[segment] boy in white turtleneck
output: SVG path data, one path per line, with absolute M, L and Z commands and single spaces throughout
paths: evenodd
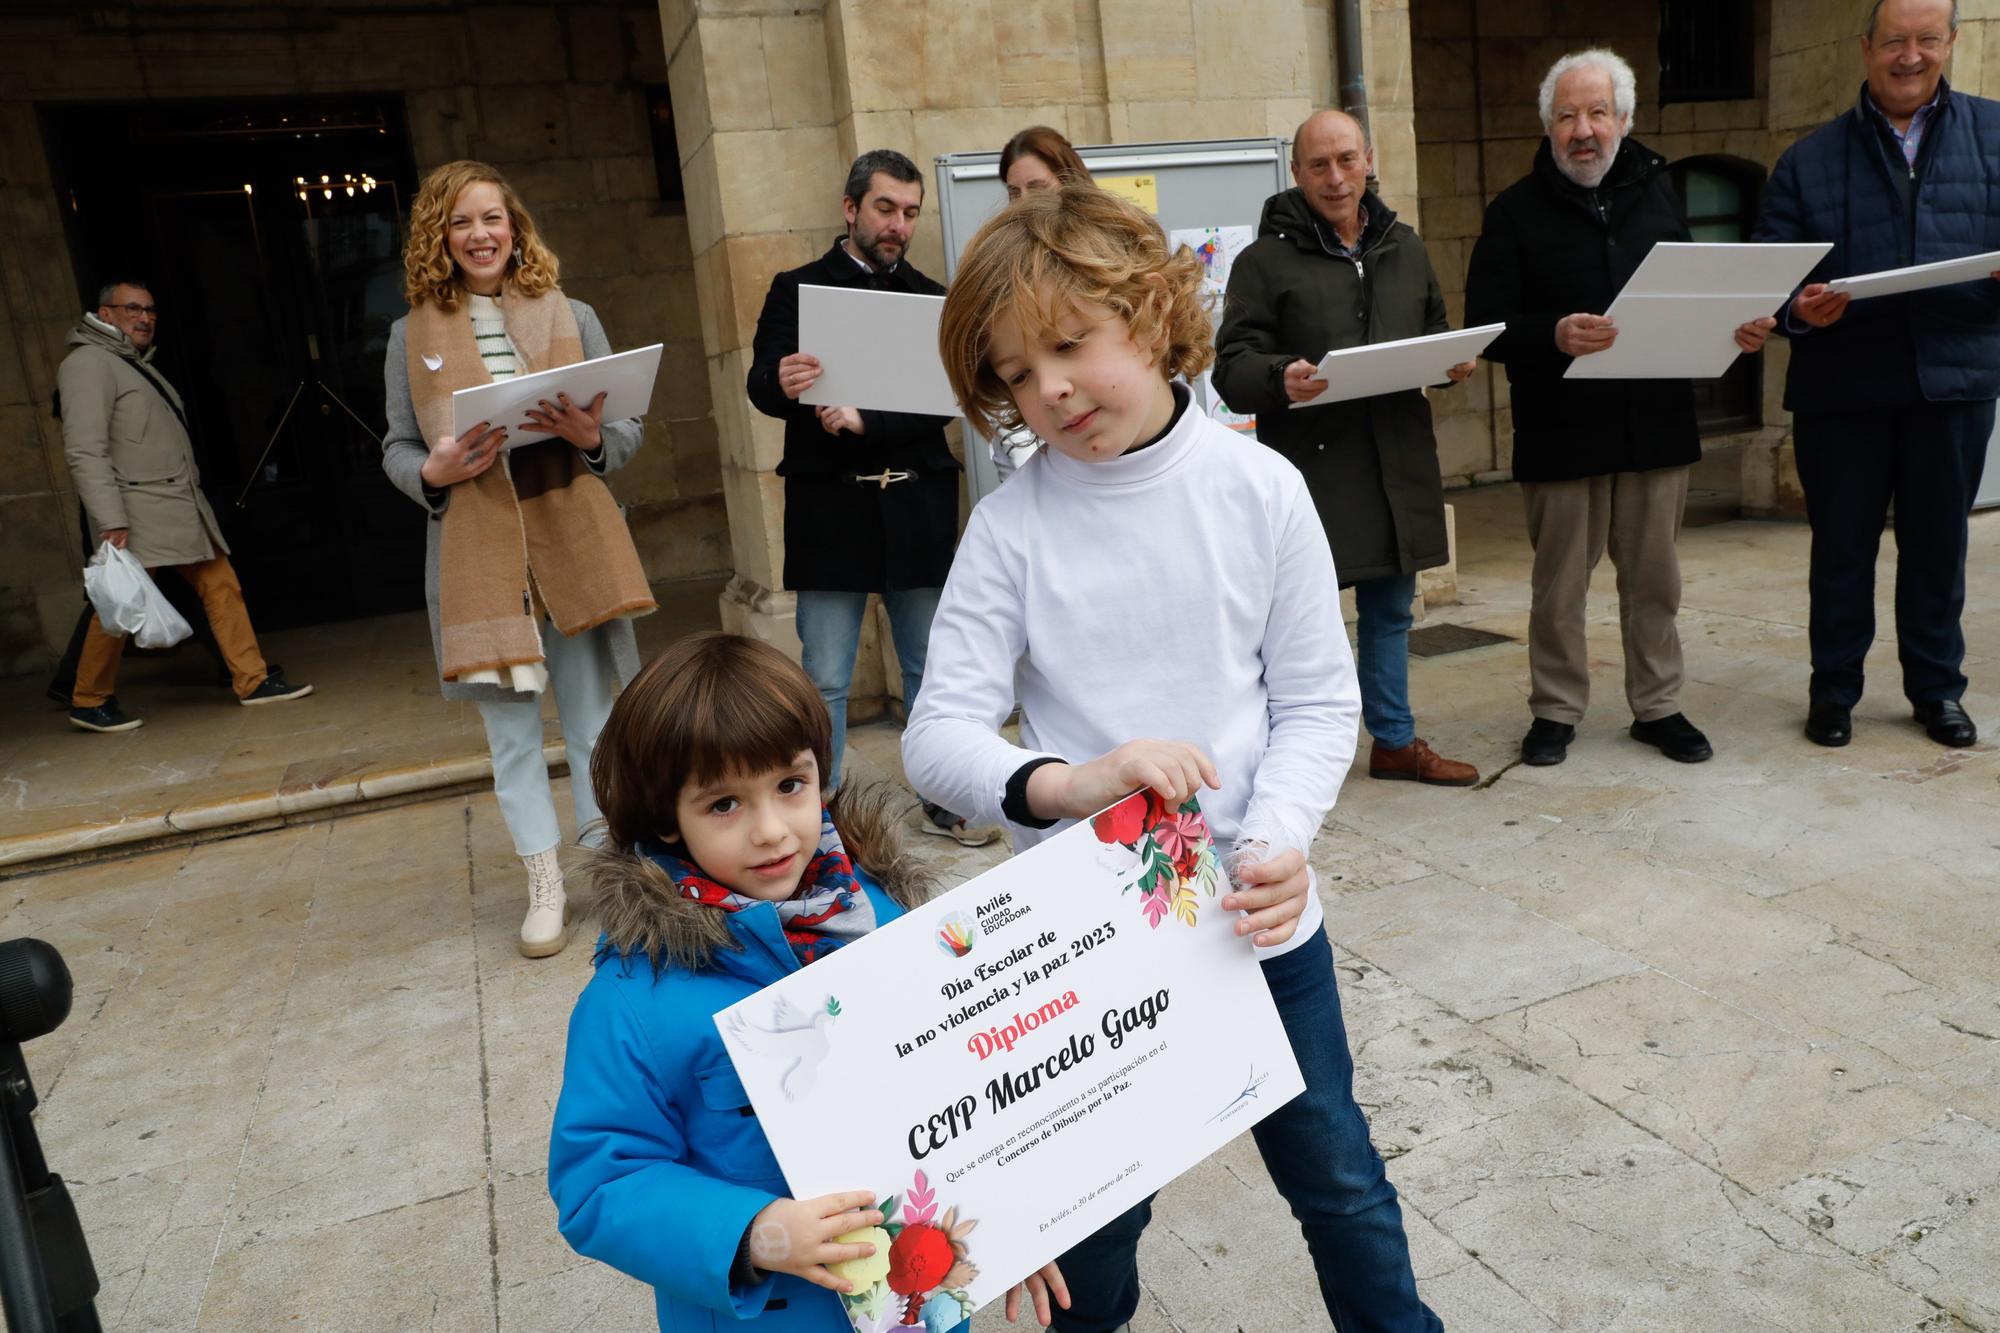
M 906 772 L 919 793 L 976 821 L 1005 819 L 1019 847 L 1144 787 L 1176 803 L 1197 792 L 1217 842 L 1234 847 L 1231 891 L 1221 900 L 1258 954 L 1308 1089 L 1252 1130 L 1274 1182 L 1301 1223 L 1335 1324 L 1421 1332 L 1443 1327 L 1417 1296 L 1396 1196 L 1351 1093 L 1352 1070 L 1322 916 L 1305 858 L 1355 753 L 1360 700 L 1329 545 L 1301 476 L 1292 464 L 1193 411 L 1173 376 L 1194 377 L 1213 359 L 1196 258 L 1184 248 L 1172 254 L 1152 217 L 1090 186 L 1028 195 L 984 226 L 968 247 L 942 313 L 940 344 L 947 373 L 972 425 L 986 434 L 1023 424 L 1047 443 L 1014 477 L 973 511 L 933 624 L 926 680 L 902 742 Z M 1054 1317 L 1060 1333 L 1108 1333 L 1131 1319 L 1139 1298 L 1135 1247 L 1150 1214 L 1149 1200 L 1060 1258 L 1073 1303 Z M 1022 746 L 999 734 L 1018 696 Z

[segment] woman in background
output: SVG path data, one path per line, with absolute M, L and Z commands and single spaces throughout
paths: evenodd
M 1012 137 L 1001 151 L 999 171 L 1010 201 L 1018 199 L 1027 191 L 1053 189 L 1065 184 L 1094 184 L 1093 178 L 1073 146 L 1061 133 L 1048 126 L 1039 125 L 1026 128 Z
M 482 422 L 460 435 L 453 432 L 453 391 L 611 354 L 610 343 L 590 306 L 568 299 L 557 285 L 558 264 L 522 203 L 497 170 L 482 163 L 458 160 L 429 174 L 413 202 L 405 256 L 408 315 L 392 326 L 385 364 L 387 417 L 383 466 L 392 483 L 427 511 L 426 592 L 444 698 L 475 702 L 487 733 L 500 811 L 529 876 L 529 906 L 520 931 L 519 951 L 532 958 L 559 953 L 569 938 L 569 914 L 557 849 L 562 839 L 543 754 L 542 695 L 552 688 L 565 741 L 578 831 L 600 818 L 589 778 L 591 753 L 618 686 L 636 674 L 639 659 L 630 618 L 656 607 L 623 517 L 601 476 L 631 460 L 643 438 L 639 420 L 603 421 L 603 394 L 583 405 L 563 394 L 528 411 L 526 422 Z M 509 449 L 509 429 L 544 432 L 549 438 Z

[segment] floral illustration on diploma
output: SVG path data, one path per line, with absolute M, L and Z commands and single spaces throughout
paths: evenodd
M 838 1237 L 838 1243 L 872 1242 L 875 1255 L 831 1265 L 831 1270 L 854 1284 L 854 1290 L 840 1298 L 857 1333 L 890 1333 L 898 1329 L 920 1329 L 927 1333 L 948 1333 L 971 1315 L 972 1303 L 965 1290 L 979 1272 L 969 1260 L 965 1239 L 978 1224 L 958 1217 L 955 1207 L 940 1213 L 936 1192 L 920 1169 L 905 1196 L 890 1195 L 877 1206 L 885 1218 L 882 1224 Z
M 1192 797 L 1172 808 L 1154 792 L 1146 789 L 1128 797 L 1092 818 L 1092 827 L 1100 843 L 1121 845 L 1139 858 L 1138 876 L 1120 892 L 1138 889 L 1140 912 L 1155 930 L 1169 914 L 1189 927 L 1196 924 L 1202 896 L 1214 898 L 1220 878 L 1219 859 L 1197 800 Z

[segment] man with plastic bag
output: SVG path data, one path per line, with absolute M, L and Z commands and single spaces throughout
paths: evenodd
M 75 488 L 100 542 L 126 552 L 148 571 L 169 567 L 195 589 L 230 671 L 234 693 L 245 706 L 295 699 L 311 693 L 311 685 L 293 685 L 268 667 L 257 643 L 217 519 L 204 497 L 179 395 L 150 364 L 159 312 L 146 284 L 123 279 L 104 285 L 95 314 L 87 313 L 67 338 L 68 352 L 58 371 L 65 451 Z M 96 732 L 127 731 L 141 724 L 120 709 L 113 692 L 125 637 L 107 628 L 100 615 L 90 623 L 79 663 L 69 719 L 73 726 Z

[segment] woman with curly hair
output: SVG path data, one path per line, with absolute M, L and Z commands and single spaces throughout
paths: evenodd
M 431 171 L 413 201 L 405 257 L 408 316 L 392 325 L 385 366 L 388 424 L 383 470 L 427 512 L 426 594 L 444 698 L 475 702 L 486 729 L 501 813 L 529 875 L 529 906 L 520 931 L 519 951 L 532 958 L 558 953 L 569 940 L 569 914 L 557 849 L 562 839 L 543 756 L 542 693 L 552 687 L 567 749 L 576 826 L 583 830 L 600 817 L 589 779 L 590 756 L 618 685 L 635 675 L 639 661 L 630 618 L 656 609 L 623 516 L 601 477 L 632 459 L 642 439 L 639 420 L 603 421 L 604 394 L 583 405 L 562 394 L 528 412 L 525 422 L 482 422 L 460 435 L 452 431 L 452 393 L 460 389 L 607 355 L 612 349 L 591 307 L 565 297 L 558 285 L 559 266 L 521 201 L 497 170 L 483 163 L 457 160 Z M 508 448 L 508 429 L 545 432 L 552 438 Z

